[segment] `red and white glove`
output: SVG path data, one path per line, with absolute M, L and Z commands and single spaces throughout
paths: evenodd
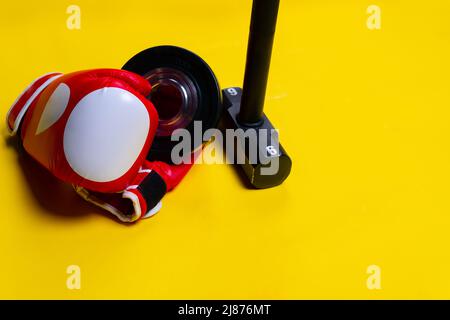
M 78 194 L 86 200 L 112 213 L 123 222 L 131 222 L 141 218 L 145 219 L 157 213 L 162 208 L 161 200 L 165 194 L 175 188 L 192 167 L 192 164 L 173 165 L 162 162 L 152 162 L 145 160 L 143 165 L 128 187 L 123 192 L 117 193 L 109 193 L 93 192 L 81 187 L 74 187 Z M 123 201 L 127 199 L 130 201 Z
M 158 125 L 158 115 L 153 105 L 146 97 L 150 94 L 151 86 L 143 77 L 127 71 L 110 69 L 100 69 L 77 72 L 65 75 L 58 73 L 52 73 L 35 80 L 14 103 L 7 116 L 7 123 L 12 135 L 19 133 L 25 150 L 36 160 L 60 180 L 73 184 L 77 192 L 87 200 L 96 204 L 112 213 L 124 222 L 132 222 L 155 213 L 159 210 L 161 198 L 181 181 L 192 165 L 171 165 L 160 162 L 150 162 L 146 159 Z

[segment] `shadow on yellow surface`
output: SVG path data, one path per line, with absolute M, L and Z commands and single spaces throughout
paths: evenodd
M 54 177 L 53 175 L 30 156 L 25 151 L 17 136 L 6 138 L 6 143 L 8 147 L 13 148 L 17 153 L 17 163 L 26 181 L 29 191 L 33 196 L 38 204 L 43 210 L 36 210 L 36 214 L 50 214 L 63 219 L 81 219 L 85 216 L 95 214 L 104 215 L 113 219 L 110 215 L 106 214 L 101 210 L 88 203 L 76 194 L 72 186 L 62 182 Z

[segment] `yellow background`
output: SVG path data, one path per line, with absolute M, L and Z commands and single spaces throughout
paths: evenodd
M 450 29 L 448 1 L 344 1 L 283 0 L 281 6 L 268 91 L 266 113 L 281 132 L 281 142 L 294 160 L 292 174 L 281 187 L 256 192 L 243 187 L 233 167 L 224 165 L 196 166 L 179 187 L 165 198 L 162 211 L 155 217 L 132 226 L 123 226 L 82 201 L 69 189 L 60 187 L 26 157 L 20 156 L 7 137 L 5 125 L 1 126 L 0 175 L 0 298 L 160 298 L 188 299 L 207 298 L 450 298 Z M 51 71 L 71 72 L 76 70 L 103 67 L 119 68 L 133 55 L 145 48 L 162 44 L 180 45 L 194 51 L 208 61 L 224 87 L 242 85 L 251 0 L 129 1 L 19 1 L 2 2 L 0 13 L 0 57 L 1 81 L 0 107 L 2 118 L 16 97 L 34 78 Z M 382 16 L 381 30 L 368 30 L 366 8 L 372 4 L 380 5 Z M 66 9 L 71 3 L 81 7 L 81 30 L 68 30 Z M 66 268 L 72 264 L 81 266 L 81 290 L 68 290 Z M 366 283 L 370 264 L 381 267 L 381 290 L 368 290 Z

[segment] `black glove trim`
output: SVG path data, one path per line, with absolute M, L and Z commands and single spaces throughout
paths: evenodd
M 159 174 L 153 171 L 147 175 L 137 188 L 140 192 L 145 200 L 147 205 L 147 212 L 153 209 L 161 200 L 167 192 L 167 186 L 165 182 Z

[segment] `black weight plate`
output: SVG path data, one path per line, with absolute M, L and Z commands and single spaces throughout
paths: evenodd
M 211 128 L 216 128 L 222 113 L 222 99 L 220 87 L 214 73 L 205 61 L 195 54 L 183 48 L 172 46 L 160 46 L 147 49 L 134 56 L 124 65 L 122 69 L 136 73 L 148 79 L 151 83 L 157 79 L 160 86 L 169 77 L 175 77 L 177 82 L 183 83 L 188 90 L 183 89 L 182 94 L 187 97 L 190 106 L 183 116 L 185 121 L 181 119 L 178 125 L 188 130 L 191 134 L 192 145 L 193 151 L 201 145 L 194 139 L 194 121 L 202 121 L 203 132 Z M 163 123 L 165 119 L 160 119 L 159 127 L 165 127 L 164 132 L 158 131 L 147 159 L 171 162 L 171 151 L 178 142 L 171 141 L 170 133 L 171 127 L 170 121 Z M 171 94 L 171 90 L 167 90 L 157 99 L 152 97 L 153 93 L 149 98 L 158 110 L 160 118 L 164 115 L 171 116 L 172 110 L 161 110 L 155 103 L 162 100 L 168 106 L 181 97 Z

